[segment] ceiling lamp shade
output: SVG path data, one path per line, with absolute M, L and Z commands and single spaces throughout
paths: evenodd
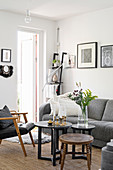
M 30 12 L 31 11 L 27 9 L 26 12 L 25 22 L 28 23 L 32 22 L 31 21 Z

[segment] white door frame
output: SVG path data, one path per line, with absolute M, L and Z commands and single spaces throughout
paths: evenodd
M 41 104 L 42 104 L 43 100 L 43 94 L 42 89 L 44 85 L 44 82 L 46 82 L 46 32 L 44 30 L 40 30 L 32 28 L 20 27 L 18 27 L 18 31 L 27 32 L 38 34 L 39 34 L 39 58 L 37 55 L 37 74 L 38 72 L 37 77 L 37 121 L 39 121 L 39 109 L 38 109 Z M 35 95 L 36 91 L 36 72 L 35 57 L 34 58 L 34 92 L 33 92 Z M 36 107 L 36 98 L 34 94 L 34 107 Z M 39 65 L 39 69 L 38 67 Z M 35 108 L 34 109 L 35 111 Z

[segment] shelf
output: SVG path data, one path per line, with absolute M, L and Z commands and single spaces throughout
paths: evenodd
M 51 84 L 49 85 L 53 84 L 52 85 L 56 84 L 60 84 L 64 82 L 49 82 L 46 84 Z
M 55 67 L 51 67 L 50 69 L 57 69 L 59 66 Z

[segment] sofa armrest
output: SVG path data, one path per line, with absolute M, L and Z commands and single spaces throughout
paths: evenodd
M 42 120 L 43 115 L 48 114 L 50 114 L 51 110 L 50 105 L 50 103 L 46 103 L 42 104 L 39 108 L 39 121 L 43 121 Z

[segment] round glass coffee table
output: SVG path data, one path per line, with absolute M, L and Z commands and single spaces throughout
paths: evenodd
M 38 159 L 48 160 L 53 162 L 53 166 L 57 165 L 56 164 L 56 160 L 60 159 L 60 155 L 59 157 L 56 157 L 56 154 L 60 154 L 59 145 L 59 130 L 63 131 L 62 132 L 62 134 L 66 134 L 67 133 L 67 129 L 72 126 L 72 124 L 68 122 L 66 122 L 66 125 L 62 126 L 58 125 L 60 126 L 53 125 L 55 126 L 51 125 L 48 125 L 48 121 L 42 121 L 38 122 L 35 124 L 38 128 Z M 47 157 L 41 156 L 41 133 L 43 128 L 46 128 L 51 129 L 51 153 L 52 157 L 50 158 L 51 157 Z
M 92 135 L 92 130 L 95 129 L 95 126 L 90 124 L 87 125 L 89 126 L 78 126 L 77 124 L 73 124 L 71 128 L 73 129 L 73 133 L 77 133 L 75 132 L 79 130 L 82 134 L 88 133 L 86 134 Z M 72 155 L 72 159 L 83 158 L 84 159 L 88 159 L 84 156 L 84 149 L 85 149 L 83 144 L 82 147 L 82 152 L 80 153 L 83 153 L 81 156 L 75 156 L 76 153 L 75 150 L 75 145 L 73 145 L 72 148 L 72 152 L 75 152 L 75 154 Z M 90 145 L 90 151 L 92 154 L 92 142 Z
M 90 136 L 92 134 L 92 130 L 96 127 L 94 125 L 88 124 L 88 126 L 80 126 L 76 124 L 73 124 L 71 128 L 73 129 L 73 133 L 74 133 L 78 130 L 81 131 L 82 134 L 85 134 L 87 132 Z

